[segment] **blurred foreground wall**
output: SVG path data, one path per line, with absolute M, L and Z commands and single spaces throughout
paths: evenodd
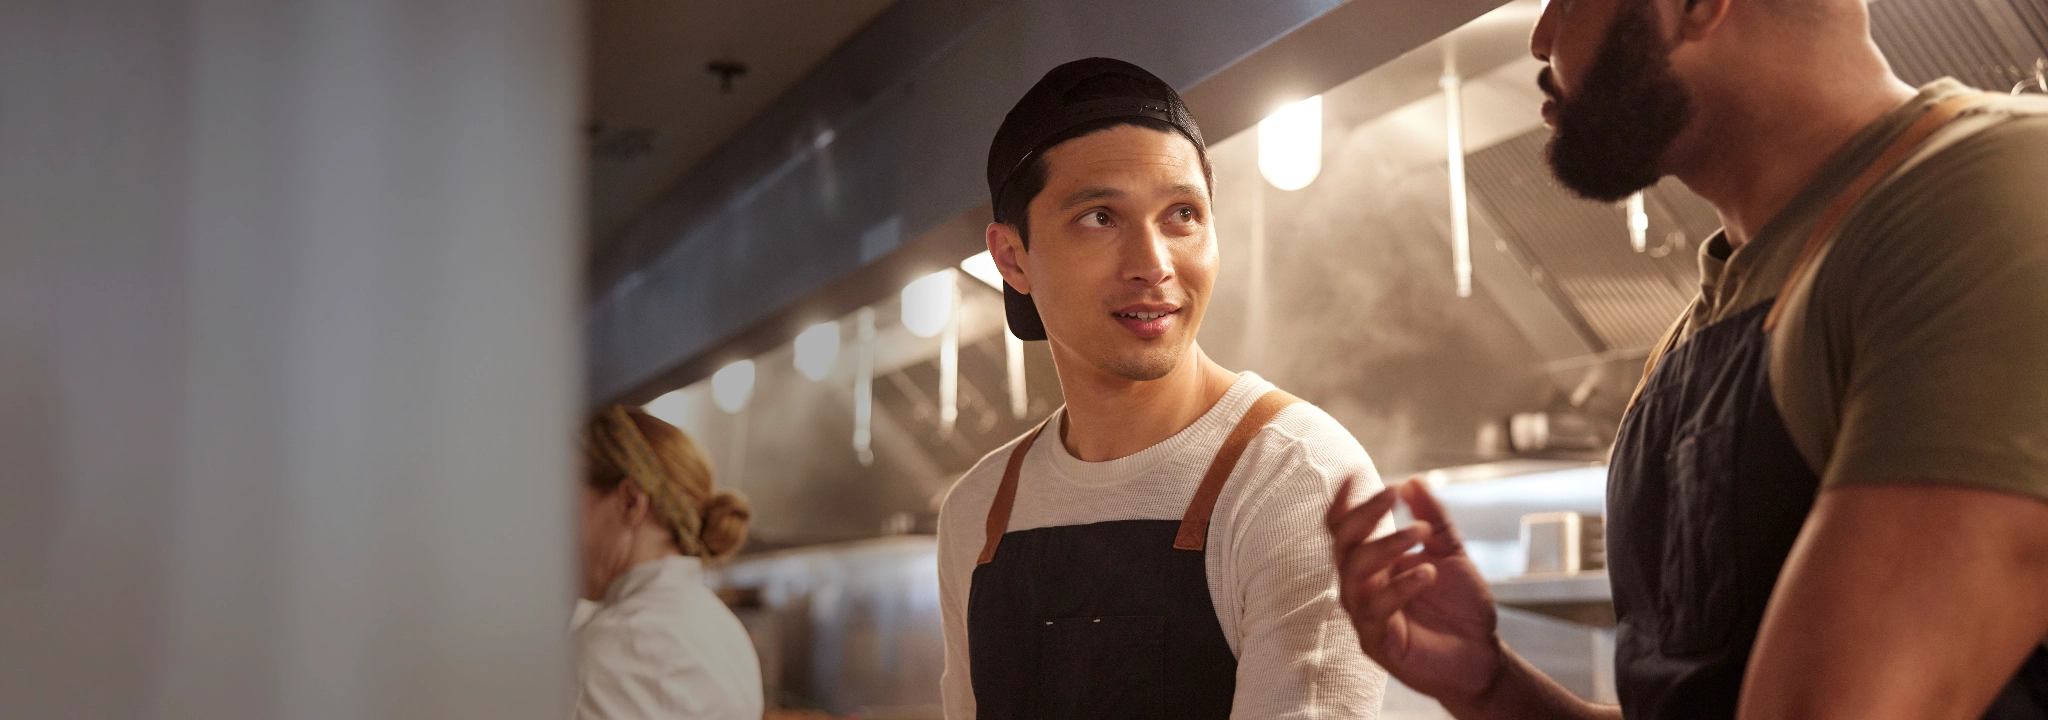
M 579 375 L 573 314 L 578 18 L 568 0 L 283 0 L 275 2 L 33 1 L 0 3 L 0 718 L 558 718 L 566 715 L 571 442 Z

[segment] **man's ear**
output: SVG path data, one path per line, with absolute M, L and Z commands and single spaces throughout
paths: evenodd
M 1725 22 L 1730 11 L 1732 0 L 1678 0 L 1669 4 L 1671 8 L 1676 10 L 1678 18 L 1677 37 L 1681 42 L 1701 40 L 1709 35 Z
M 1020 293 L 1028 295 L 1031 291 L 1030 279 L 1023 266 L 1028 254 L 1021 236 L 1013 226 L 999 221 L 988 224 L 985 233 L 986 245 L 997 267 L 1008 284 Z

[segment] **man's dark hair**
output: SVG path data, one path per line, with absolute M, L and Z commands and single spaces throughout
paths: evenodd
M 1048 170 L 1044 158 L 1045 153 L 1059 144 L 1097 132 L 1123 126 L 1134 126 L 1186 137 L 1186 132 L 1167 122 L 1143 116 L 1125 116 L 1101 119 L 1082 124 L 1052 136 L 1032 151 L 1026 162 L 1006 184 L 1000 198 L 993 206 L 994 220 L 1016 228 L 1025 245 L 1029 247 L 1028 206 L 1043 190 L 1048 180 Z M 1062 97 L 1069 104 L 1101 99 L 1128 97 L 1146 92 L 1150 88 L 1137 79 L 1120 75 L 1101 75 L 1081 82 Z M 1206 184 L 1213 195 L 1213 170 L 1202 142 L 1189 137 L 1200 162 Z

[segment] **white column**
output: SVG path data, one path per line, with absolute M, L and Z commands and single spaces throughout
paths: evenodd
M 575 291 L 580 19 L 569 0 L 291 0 L 273 1 L 31 0 L 0 5 L 0 286 L 0 718 L 563 718 L 567 711 L 573 433 L 579 409 Z

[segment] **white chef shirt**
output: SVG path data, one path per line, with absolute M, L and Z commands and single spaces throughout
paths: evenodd
M 760 720 L 765 707 L 758 659 L 745 628 L 704 583 L 700 558 L 673 556 L 637 564 L 614 582 L 597 608 L 574 632 L 580 652 L 576 720 L 627 720 L 683 718 L 695 720 Z

